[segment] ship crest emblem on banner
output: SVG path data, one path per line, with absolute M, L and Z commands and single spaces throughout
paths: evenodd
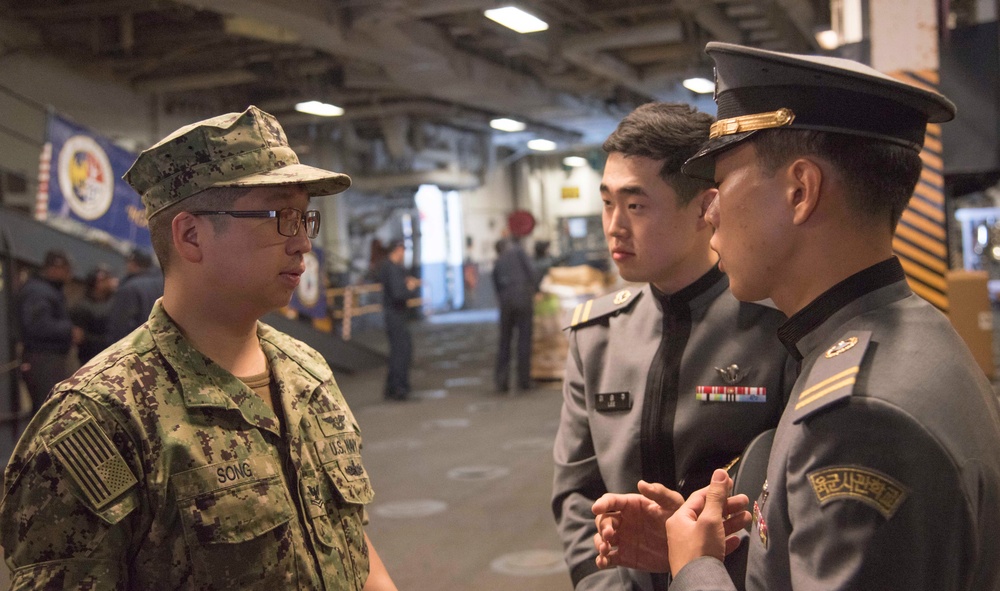
M 108 156 L 95 140 L 85 135 L 74 135 L 67 140 L 60 151 L 57 163 L 59 185 L 67 204 L 74 214 L 85 220 L 94 220 L 104 215 L 111 206 L 114 192 L 114 176 Z

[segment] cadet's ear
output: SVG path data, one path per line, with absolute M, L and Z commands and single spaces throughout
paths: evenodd
M 693 201 L 699 204 L 699 216 L 697 228 L 700 230 L 709 226 L 709 224 L 706 219 L 706 215 L 712 203 L 718 196 L 718 190 L 715 188 L 710 188 L 703 191 L 696 196 Z
M 188 262 L 197 263 L 202 260 L 203 255 L 199 238 L 200 222 L 198 217 L 186 212 L 181 212 L 174 217 L 171 223 L 172 239 L 174 247 L 180 257 Z
M 823 170 L 816 161 L 805 157 L 794 160 L 786 169 L 786 174 L 790 184 L 788 192 L 788 204 L 793 213 L 792 223 L 796 225 L 800 225 L 806 222 L 814 213 L 819 204 L 823 182 Z

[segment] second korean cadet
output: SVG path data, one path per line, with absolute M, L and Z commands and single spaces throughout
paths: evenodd
M 598 570 L 594 540 L 597 531 L 591 505 L 606 492 L 634 493 L 640 480 L 664 484 L 661 501 L 668 506 L 679 505 L 684 494 L 707 485 L 713 469 L 729 464 L 758 433 L 776 426 L 795 376 L 795 364 L 775 335 L 785 316 L 771 306 L 738 302 L 729 291 L 729 279 L 717 266 L 718 258 L 708 245 L 713 231 L 702 215 L 716 194 L 711 181 L 689 179 L 679 168 L 708 138 L 712 117 L 681 104 L 653 103 L 641 106 L 624 119 L 602 146 L 608 155 L 600 188 L 603 204 L 603 228 L 611 256 L 624 280 L 637 283 L 578 306 L 572 317 L 561 420 L 554 448 L 555 467 L 552 506 L 575 589 L 651 590 L 665 588 L 669 574 L 666 559 L 644 567 L 654 573 L 633 569 Z M 657 536 L 665 541 L 662 525 Z M 649 510 L 661 511 L 652 501 Z

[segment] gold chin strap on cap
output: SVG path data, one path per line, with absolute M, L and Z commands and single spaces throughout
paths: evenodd
M 780 127 L 791 124 L 796 116 L 789 108 L 782 108 L 772 112 L 753 114 L 723 119 L 716 122 L 710 127 L 710 139 L 750 131 Z

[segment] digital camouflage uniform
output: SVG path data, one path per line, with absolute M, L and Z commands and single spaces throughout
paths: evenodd
M 374 496 L 360 458 L 361 440 L 358 427 L 323 357 L 306 345 L 258 322 L 257 335 L 268 365 L 277 416 L 255 391 L 195 349 L 158 302 L 147 322 L 58 386 L 23 434 L 6 469 L 0 509 L 0 540 L 13 575 L 13 589 L 258 589 L 361 590 L 369 574 L 368 545 L 363 533 L 364 507 Z M 172 205 L 209 188 L 299 186 L 310 196 L 337 194 L 350 186 L 349 176 L 300 164 L 276 118 L 252 106 L 242 113 L 231 113 L 183 127 L 142 153 L 124 178 L 142 197 L 148 220 Z
M 360 458 L 360 431 L 325 361 L 315 350 L 261 323 L 257 333 L 271 369 L 276 400 L 282 401 L 284 434 L 274 413 L 242 382 L 196 351 L 158 303 L 147 323 L 58 386 L 21 439 L 6 470 L 0 511 L 1 539 L 16 589 L 361 589 L 368 575 L 368 552 L 362 528 L 363 510 L 374 494 Z

